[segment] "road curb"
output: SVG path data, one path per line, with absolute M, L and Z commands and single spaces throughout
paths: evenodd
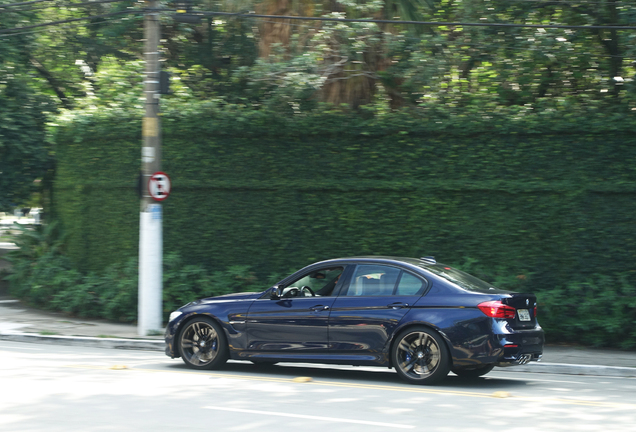
M 55 344 L 74 346 L 80 346 L 104 348 L 115 349 L 142 350 L 146 350 L 164 352 L 166 343 L 162 340 L 142 339 L 106 338 L 87 337 L 77 336 L 43 335 L 28 333 L 19 333 L 5 332 L 0 334 L 0 340 L 32 343 Z
M 553 363 L 538 362 L 520 366 L 516 366 L 497 368 L 496 371 L 511 372 L 524 372 L 552 374 L 573 375 L 607 376 L 612 377 L 636 377 L 636 368 L 611 366 Z

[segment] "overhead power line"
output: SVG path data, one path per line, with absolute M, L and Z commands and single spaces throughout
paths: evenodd
M 0 38 L 4 38 L 12 36 L 24 35 L 29 34 L 33 34 L 49 30 L 51 28 L 41 27 L 40 28 L 32 29 L 30 30 L 7 34 L 0 34 Z M 102 21 L 98 22 L 88 23 L 76 23 L 65 25 L 60 26 L 55 28 L 55 30 L 65 30 L 75 28 L 82 26 L 88 27 L 94 25 L 102 25 L 105 23 Z M 109 19 L 107 23 L 116 23 L 120 22 L 125 19 L 125 16 L 120 18 Z
M 92 6 L 97 4 L 110 3 L 119 3 L 123 2 L 134 3 L 134 0 L 95 0 L 86 2 L 78 3 L 66 3 L 62 6 L 69 7 L 77 7 Z
M 75 7 L 87 5 L 91 5 L 103 3 L 122 2 L 132 2 L 135 0 L 95 0 L 90 2 L 78 3 L 67 2 L 61 5 L 67 7 Z M 4 4 L 0 4 L 0 9 L 4 9 L 13 7 L 26 6 L 47 2 L 51 2 L 60 3 L 60 0 L 32 0 L 32 1 L 16 3 Z
M 17 27 L 9 29 L 4 29 L 0 30 L 0 36 L 9 36 L 16 33 L 13 32 L 19 32 L 30 29 L 41 27 L 52 26 L 74 22 L 86 20 L 105 18 L 115 16 L 130 14 L 140 14 L 146 12 L 142 9 L 137 9 L 135 10 L 129 10 L 116 12 L 105 14 L 97 15 L 93 15 L 85 17 L 81 17 L 57 21 L 43 23 L 26 26 Z
M 133 4 L 134 0 L 95 0 L 86 2 L 76 3 L 63 2 L 62 0 L 36 0 L 31 2 L 17 3 L 6 5 L 0 4 L 0 10 L 5 10 L 11 12 L 31 12 L 40 10 L 57 8 L 58 9 L 62 7 L 68 8 L 85 7 L 93 7 L 101 4 L 116 3 L 120 3 L 124 2 Z M 49 4 L 41 4 L 45 2 Z
M 606 5 L 609 3 L 602 1 L 578 0 L 508 0 L 515 2 L 524 2 L 529 3 L 542 4 L 550 6 L 567 5 L 572 5 L 576 6 L 581 5 Z M 630 3 L 627 1 L 616 0 L 614 3 L 620 6 L 620 5 Z
M 626 30 L 636 30 L 636 25 L 578 25 L 544 24 L 527 24 L 505 23 L 477 22 L 440 22 L 396 20 L 346 18 L 293 16 L 269 15 L 249 13 L 240 13 L 197 11 L 190 15 L 211 16 L 228 16 L 250 18 L 283 19 L 290 20 L 322 21 L 329 22 L 346 22 L 414 25 L 432 26 L 439 27 L 443 26 L 466 27 L 497 27 L 537 28 L 574 29 L 585 29 Z
M 236 13 L 209 11 L 198 11 L 188 15 L 195 16 L 221 16 L 245 18 L 273 19 L 280 20 L 314 21 L 352 23 L 373 23 L 409 25 L 419 25 L 435 27 L 480 27 L 513 28 L 570 29 L 591 30 L 636 30 L 636 25 L 577 25 L 555 24 L 526 24 L 479 22 L 451 22 L 396 20 L 323 17 L 272 15 L 249 13 Z M 176 9 L 167 9 L 161 8 L 151 9 L 147 8 L 122 11 L 104 14 L 43 23 L 0 30 L 0 35 L 10 35 L 14 32 L 22 31 L 34 28 L 64 24 L 72 22 L 128 14 L 139 14 L 149 12 L 176 12 Z M 121 1 L 123 0 L 102 0 L 106 2 Z M 34 0 L 38 2 L 47 0 Z
M 5 9 L 5 8 L 21 6 L 30 5 L 38 3 L 54 1 L 56 0 L 34 0 L 32 1 L 25 2 L 6 4 L 0 4 L 0 9 Z

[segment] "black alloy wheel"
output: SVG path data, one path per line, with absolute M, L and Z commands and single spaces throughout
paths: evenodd
M 226 361 L 228 357 L 228 348 L 223 331 L 218 324 L 211 319 L 206 317 L 199 317 L 188 322 L 179 336 L 179 341 L 178 345 L 183 361 L 189 366 L 196 369 L 213 369 L 222 366 Z
M 475 379 L 484 375 L 488 373 L 494 369 L 495 365 L 488 365 L 475 368 L 453 368 L 452 371 L 454 373 L 458 376 L 462 378 L 469 379 Z
M 446 377 L 450 369 L 449 354 L 444 341 L 437 333 L 426 327 L 413 327 L 400 333 L 397 337 L 391 352 L 392 363 L 400 377 L 409 383 L 429 385 L 437 383 Z

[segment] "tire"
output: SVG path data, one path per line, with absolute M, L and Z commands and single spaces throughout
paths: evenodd
M 484 375 L 485 375 L 494 369 L 495 365 L 485 365 L 487 366 L 477 367 L 479 368 L 461 369 L 462 368 L 457 369 L 453 368 L 452 371 L 454 373 L 458 376 L 465 379 L 475 379 Z
M 399 376 L 407 382 L 414 384 L 430 385 L 438 383 L 446 377 L 450 369 L 450 355 L 444 341 L 439 334 L 427 327 L 420 326 L 407 329 L 398 335 L 392 347 L 391 354 L 392 364 Z
M 205 317 L 198 317 L 186 323 L 178 338 L 178 348 L 185 364 L 192 368 L 201 370 L 206 369 L 215 369 L 221 367 L 228 360 L 228 348 L 224 333 L 220 326 L 216 322 L 209 318 Z

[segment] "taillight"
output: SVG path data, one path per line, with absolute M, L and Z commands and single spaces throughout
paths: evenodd
M 534 306 L 534 312 L 533 310 L 534 314 L 535 319 L 537 315 L 537 306 Z
M 510 306 L 504 304 L 499 301 L 489 301 L 481 303 L 477 306 L 484 314 L 490 317 L 497 318 L 514 319 L 516 314 L 516 309 Z

